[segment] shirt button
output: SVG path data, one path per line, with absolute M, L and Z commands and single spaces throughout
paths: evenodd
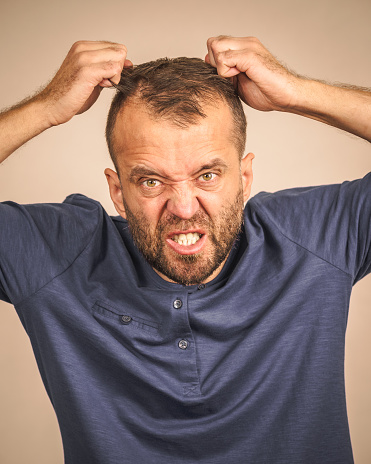
M 128 315 L 123 315 L 121 318 L 122 323 L 124 324 L 128 324 L 132 321 L 132 317 Z
M 173 306 L 175 309 L 179 309 L 181 308 L 183 304 L 181 300 L 180 299 L 176 299 L 175 301 L 174 299 Z
M 204 284 L 199 284 L 198 287 L 199 291 L 200 290 L 204 289 L 206 285 Z
M 183 350 L 187 349 L 188 345 L 188 341 L 183 339 L 178 342 L 178 347 Z

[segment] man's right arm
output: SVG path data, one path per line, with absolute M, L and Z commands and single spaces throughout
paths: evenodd
M 124 45 L 107 42 L 86 42 L 77 42 L 73 45 L 52 81 L 38 94 L 16 105 L 12 108 L 0 114 L 0 162 L 4 161 L 8 156 L 25 143 L 45 130 L 49 128 L 69 121 L 74 115 L 83 113 L 95 103 L 103 87 L 112 87 L 111 81 L 118 84 L 123 66 L 133 65 L 126 58 L 127 51 Z

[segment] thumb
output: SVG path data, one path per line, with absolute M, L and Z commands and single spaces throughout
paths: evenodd
M 223 68 L 219 70 L 218 68 L 218 74 L 222 76 L 223 77 L 230 78 L 240 74 L 240 71 L 235 67 L 229 67 L 225 65 L 223 65 Z

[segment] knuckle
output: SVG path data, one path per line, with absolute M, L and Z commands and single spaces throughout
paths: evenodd
M 127 54 L 127 48 L 124 46 L 120 47 L 122 48 L 117 49 L 118 54 L 123 58 L 125 58 Z
M 255 37 L 248 37 L 248 42 L 250 47 L 256 50 L 261 48 L 262 46 L 260 40 Z
M 121 72 L 121 64 L 116 61 L 110 60 L 105 63 L 104 62 L 103 69 L 106 71 L 116 74 Z
M 76 52 L 75 61 L 75 63 L 76 67 L 81 68 L 85 66 L 86 64 L 86 62 L 84 54 L 81 52 Z
M 229 49 L 225 49 L 227 50 L 222 50 L 216 53 L 215 59 L 217 63 L 227 60 L 232 57 L 233 53 L 233 50 Z
M 235 53 L 235 51 L 231 49 L 227 49 L 220 53 L 221 57 L 225 58 L 223 59 L 228 59 L 232 57 Z
M 77 41 L 72 45 L 71 50 L 76 53 L 80 52 L 84 47 L 85 43 L 84 41 Z
M 211 44 L 211 48 L 215 53 L 219 53 L 226 49 L 228 46 L 228 41 L 230 38 L 229 36 L 221 35 L 220 36 L 213 38 L 213 42 Z
M 216 37 L 216 40 L 219 41 L 225 40 L 231 38 L 231 36 L 227 35 L 220 35 Z
M 125 59 L 127 54 L 127 50 L 125 46 L 121 46 L 111 45 L 113 46 L 109 47 L 109 51 L 112 52 L 111 56 L 115 55 L 115 60 L 116 59 L 121 61 Z

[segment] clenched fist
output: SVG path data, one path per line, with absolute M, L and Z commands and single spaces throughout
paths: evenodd
M 208 53 L 205 60 L 217 69 L 220 76 L 232 79 L 240 97 L 245 103 L 254 108 L 263 111 L 270 111 L 274 110 L 285 111 L 295 104 L 296 95 L 300 86 L 300 76 L 288 71 L 255 37 L 237 38 L 221 36 L 207 39 Z
M 116 83 L 120 80 L 121 72 L 124 66 L 133 66 L 130 61 L 126 60 L 127 50 L 125 45 L 108 42 L 100 42 L 80 41 L 73 45 L 55 76 L 42 92 L 37 96 L 37 100 L 43 102 L 51 125 L 57 125 L 68 121 L 76 114 L 82 113 L 91 107 L 97 99 L 103 87 L 111 87 L 109 79 Z

